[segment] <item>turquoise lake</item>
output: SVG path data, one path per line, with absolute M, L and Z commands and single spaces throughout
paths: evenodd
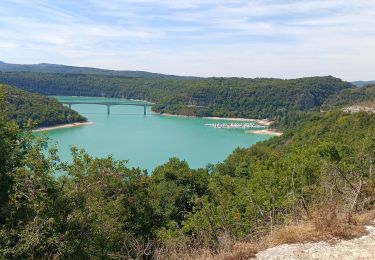
M 176 157 L 187 161 L 191 168 L 204 167 L 208 164 L 223 161 L 236 147 L 247 147 L 271 137 L 264 135 L 246 134 L 244 129 L 219 129 L 210 127 L 204 124 L 211 123 L 228 123 L 228 121 L 197 118 L 170 117 L 152 114 L 151 110 L 147 107 L 147 115 L 143 116 L 143 107 L 131 106 L 111 106 L 111 114 L 107 116 L 107 107 L 102 105 L 84 104 L 78 104 L 71 107 L 88 118 L 93 125 L 53 130 L 45 132 L 48 137 L 57 142 L 60 158 L 64 161 L 72 160 L 68 146 L 72 145 L 84 149 L 90 154 L 97 157 L 104 157 L 110 154 L 116 159 L 129 161 L 129 166 L 142 168 L 151 171 L 157 166 L 167 162 L 169 158 Z M 109 102 L 126 101 L 121 99 L 72 97 L 55 97 L 61 101 Z

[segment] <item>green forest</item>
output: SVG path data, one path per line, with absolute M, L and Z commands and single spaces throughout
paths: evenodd
M 303 111 L 318 111 L 327 98 L 343 90 L 356 88 L 352 84 L 331 76 L 323 77 L 314 77 L 289 80 L 266 78 L 249 79 L 243 78 L 154 78 L 126 77 L 86 74 L 71 74 L 24 72 L 0 72 L 0 82 L 13 85 L 28 91 L 48 95 L 88 96 L 105 97 L 111 97 L 146 100 L 156 103 L 152 110 L 161 113 L 169 113 L 185 115 L 231 117 L 262 118 L 273 119 L 284 116 L 290 112 Z
M 324 102 L 323 107 L 324 109 L 328 109 L 334 107 L 344 107 L 363 103 L 374 104 L 375 100 L 375 85 L 366 85 L 366 86 L 359 88 L 350 89 L 346 89 L 336 95 L 334 95 L 330 97 Z
M 77 122 L 84 122 L 88 120 L 76 112 L 64 106 L 54 99 L 31 93 L 19 89 L 8 85 L 0 85 L 0 91 L 4 92 L 8 106 L 8 112 L 7 114 L 10 120 L 13 120 L 23 127 L 30 123 L 36 127 L 44 127 Z M 3 110 L 0 111 L 3 115 Z
M 276 227 L 294 220 L 300 220 L 305 216 L 330 219 L 329 228 L 323 227 L 333 238 L 338 235 L 334 228 L 339 211 L 348 215 L 341 227 L 341 235 L 353 227 L 353 214 L 372 210 L 375 202 L 375 177 L 373 172 L 375 160 L 375 116 L 369 113 L 349 114 L 336 110 L 325 112 L 310 112 L 305 116 L 292 118 L 283 136 L 274 138 L 245 149 L 237 149 L 222 163 L 192 170 L 187 163 L 176 158 L 171 159 L 151 172 L 127 166 L 127 161 L 114 160 L 111 156 L 104 158 L 94 158 L 82 150 L 72 147 L 73 160 L 69 163 L 59 161 L 56 148 L 43 136 L 35 137 L 26 129 L 21 130 L 15 121 L 10 121 L 5 113 L 0 114 L 0 257 L 4 259 L 174 259 L 206 250 L 213 256 L 219 253 L 224 242 L 227 247 L 233 247 L 235 240 L 244 243 L 253 241 L 272 233 Z M 0 93 L 0 110 L 11 113 L 11 105 L 7 106 L 3 89 Z M 322 104 L 324 94 L 315 97 L 315 104 Z M 331 91 L 351 86 L 341 82 L 339 87 L 333 86 Z M 239 89 L 246 80 L 236 79 Z M 323 82 L 338 82 L 333 78 L 326 78 Z M 323 83 L 317 81 L 315 89 L 320 89 Z M 210 79 L 216 85 L 221 79 Z M 315 208 L 326 209 L 317 214 Z M 314 229 L 322 229 L 321 225 L 315 224 Z M 57 85 L 63 89 L 64 84 L 57 81 Z M 285 83 L 285 89 L 289 91 L 290 84 Z M 32 86 L 44 86 L 39 83 Z

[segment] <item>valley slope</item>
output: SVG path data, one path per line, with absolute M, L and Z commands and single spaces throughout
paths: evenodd
M 338 107 L 343 108 L 348 106 L 357 105 L 374 105 L 375 101 L 375 84 L 367 85 L 363 87 L 359 88 L 347 89 L 337 94 L 330 97 L 324 102 L 323 107 L 324 109 L 328 109 L 334 107 Z
M 0 82 L 14 85 L 29 91 L 47 95 L 89 96 L 112 97 L 147 100 L 156 103 L 153 108 L 154 112 L 198 116 L 262 118 L 276 119 L 282 117 L 291 112 L 300 111 L 318 111 L 325 100 L 329 97 L 345 89 L 356 88 L 352 84 L 330 76 L 324 77 L 314 77 L 289 80 L 262 78 L 253 79 L 237 78 L 180 78 L 176 79 L 164 78 L 143 78 L 108 76 L 92 74 L 68 74 L 25 72 L 0 72 Z
M 46 97 L 36 94 L 27 92 L 8 85 L 0 85 L 0 91 L 4 92 L 8 105 L 7 113 L 10 120 L 14 120 L 21 126 L 25 126 L 29 120 L 33 122 L 36 127 L 45 127 L 78 122 L 84 122 L 88 120 L 76 112 L 64 106 L 54 99 Z M 5 111 L 1 111 L 2 114 Z

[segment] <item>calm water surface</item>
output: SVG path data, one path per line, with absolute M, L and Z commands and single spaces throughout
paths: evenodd
M 143 107 L 129 106 L 111 106 L 111 115 L 107 116 L 107 106 L 83 104 L 85 105 L 73 105 L 72 108 L 88 118 L 94 125 L 84 126 L 50 131 L 46 132 L 47 136 L 56 141 L 59 152 L 60 158 L 65 161 L 71 160 L 69 146 L 74 145 L 87 151 L 92 155 L 102 157 L 112 154 L 116 160 L 129 160 L 129 166 L 139 167 L 150 171 L 157 166 L 167 162 L 170 157 L 176 157 L 186 160 L 192 168 L 204 167 L 208 164 L 222 161 L 237 147 L 248 147 L 257 142 L 265 140 L 270 136 L 247 134 L 241 129 L 217 129 L 204 125 L 208 123 L 228 122 L 228 121 L 193 118 L 187 118 L 169 117 L 152 114 L 148 107 L 147 116 L 143 116 Z M 99 98 L 55 97 L 61 101 L 84 101 L 91 102 L 124 101 L 120 99 Z

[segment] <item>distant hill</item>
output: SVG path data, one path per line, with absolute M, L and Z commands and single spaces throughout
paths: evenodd
M 31 120 L 39 127 L 53 126 L 63 124 L 88 121 L 87 119 L 76 112 L 64 106 L 55 99 L 46 97 L 40 95 L 27 92 L 8 85 L 0 85 L 0 91 L 4 92 L 8 105 L 8 115 L 9 119 L 14 120 L 22 127 L 30 120 Z M 5 111 L 0 111 L 1 114 Z
M 125 77 L 136 78 L 192 78 L 190 77 L 186 77 L 170 75 L 167 75 L 142 71 L 122 71 L 102 69 L 97 68 L 83 67 L 72 66 L 52 64 L 45 63 L 37 64 L 13 64 L 7 63 L 0 61 L 0 71 L 7 72 L 37 72 L 48 73 L 71 74 L 89 74 L 111 76 Z
M 375 84 L 375 80 L 371 81 L 355 81 L 351 83 L 355 85 L 358 87 L 362 87 L 366 85 Z
M 342 108 L 350 106 L 357 105 L 367 104 L 367 105 L 375 103 L 375 84 L 371 85 L 365 85 L 364 87 L 358 88 L 346 89 L 336 94 L 331 96 L 325 101 L 323 105 L 323 109 L 328 109 L 332 107 L 338 107 Z
M 88 74 L 67 74 L 24 72 L 0 72 L 0 83 L 14 85 L 29 91 L 47 95 L 88 96 L 110 97 L 147 100 L 155 103 L 153 110 L 160 113 L 167 113 L 196 116 L 263 118 L 275 119 L 293 111 L 300 111 L 319 110 L 321 105 L 328 97 L 348 88 L 356 88 L 352 84 L 331 76 L 323 77 L 314 77 L 289 80 L 266 78 L 249 79 L 245 78 L 197 78 L 193 79 L 149 78 L 133 78 Z

